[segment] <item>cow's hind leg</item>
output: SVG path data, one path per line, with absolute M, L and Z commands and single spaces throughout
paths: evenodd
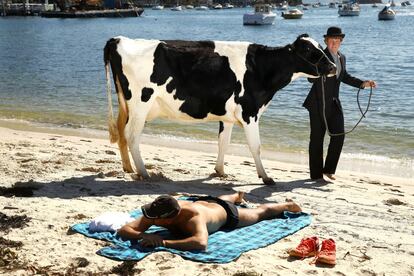
M 125 101 L 123 93 L 122 92 L 118 94 L 119 107 L 119 111 L 117 123 L 118 133 L 119 131 L 118 148 L 119 146 L 122 162 L 124 172 L 133 173 L 133 168 L 132 168 L 129 156 L 127 144 L 127 141 L 125 137 L 125 128 L 128 118 L 128 108 Z M 122 91 L 119 82 L 118 78 L 117 80 L 117 84 L 119 88 L 119 91 Z
M 224 156 L 228 148 L 230 142 L 233 125 L 233 123 L 220 122 L 219 140 L 218 143 L 218 155 L 215 168 L 216 173 L 220 176 L 224 176 L 225 175 L 224 170 Z
M 126 140 L 124 131 L 125 127 L 125 121 L 120 120 L 119 116 L 118 119 L 118 125 L 119 133 L 118 148 L 119 146 L 122 162 L 124 172 L 133 173 L 133 168 L 132 168 L 129 156 L 127 144 L 127 140 Z
M 141 157 L 139 146 L 141 134 L 143 130 L 145 123 L 145 119 L 140 119 L 136 118 L 134 119 L 130 118 L 130 120 L 127 124 L 125 130 L 126 137 L 131 154 L 135 164 L 138 175 L 144 178 L 149 178 L 149 174 L 146 170 L 144 163 Z
M 245 124 L 243 125 L 247 140 L 249 148 L 254 159 L 258 176 L 262 179 L 265 184 L 270 185 L 275 184 L 272 178 L 269 178 L 266 173 L 263 166 L 260 156 L 260 140 L 259 127 L 257 122 L 250 122 L 249 124 Z

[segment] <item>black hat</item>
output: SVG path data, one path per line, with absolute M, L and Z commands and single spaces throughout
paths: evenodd
M 164 195 L 157 197 L 152 203 L 146 204 L 141 207 L 143 214 L 146 218 L 152 219 L 157 218 L 171 218 L 177 215 L 180 209 L 180 207 L 177 200 L 173 197 L 168 195 Z
M 323 36 L 326 38 L 327 37 L 340 37 L 344 38 L 345 36 L 345 34 L 343 34 L 341 28 L 333 26 L 334 27 L 329 27 L 327 31 L 327 34 Z

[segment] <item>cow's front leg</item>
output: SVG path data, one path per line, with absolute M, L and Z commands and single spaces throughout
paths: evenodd
M 233 123 L 221 122 L 220 123 L 219 137 L 218 144 L 218 155 L 215 168 L 216 173 L 220 176 L 224 176 L 225 175 L 224 170 L 224 156 L 228 148 L 230 142 L 233 125 Z
M 141 134 L 145 124 L 145 119 L 133 119 L 131 118 L 127 125 L 125 130 L 128 144 L 131 154 L 135 164 L 138 175 L 144 178 L 149 178 L 149 174 L 146 170 L 144 163 L 141 157 L 139 146 Z
M 267 185 L 271 185 L 275 184 L 272 178 L 269 178 L 266 173 L 263 166 L 260 156 L 260 140 L 259 127 L 258 122 L 252 122 L 252 120 L 249 124 L 245 124 L 243 125 L 248 145 L 255 162 L 257 172 L 259 177 L 262 178 L 263 182 Z

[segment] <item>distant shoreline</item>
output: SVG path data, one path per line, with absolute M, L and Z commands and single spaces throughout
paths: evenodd
M 403 178 L 414 178 L 414 164 L 411 160 L 407 161 L 399 160 L 381 156 L 369 156 L 365 154 L 353 154 L 344 152 L 342 154 L 338 169 L 351 172 L 367 173 L 388 176 L 395 176 Z M 49 125 L 24 121 L 0 119 L 0 127 L 2 127 L 14 130 L 62 135 L 73 136 L 85 138 L 93 138 L 107 140 L 109 146 L 108 132 L 105 130 L 101 130 L 85 128 L 74 128 L 56 127 Z M 150 145 L 182 149 L 217 154 L 217 141 L 198 140 L 190 138 L 171 136 L 162 136 L 143 134 L 141 143 Z M 262 159 L 287 163 L 307 166 L 308 162 L 308 157 L 307 152 L 296 152 L 278 151 L 262 148 Z M 241 156 L 251 158 L 247 145 L 243 144 L 233 144 L 230 145 L 227 155 Z

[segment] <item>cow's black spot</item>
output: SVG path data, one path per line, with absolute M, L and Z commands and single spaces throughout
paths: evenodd
M 129 89 L 129 84 L 128 80 L 124 74 L 122 68 L 122 59 L 117 50 L 117 46 L 120 39 L 111 38 L 113 39 L 108 40 L 104 49 L 104 60 L 105 64 L 110 63 L 114 80 L 115 85 L 117 93 L 119 93 L 118 88 L 116 84 L 116 80 L 118 77 L 121 87 L 122 91 L 126 100 L 130 100 L 132 96 L 131 92 Z
M 151 88 L 144 87 L 142 90 L 141 99 L 141 101 L 146 102 L 151 98 L 151 96 L 154 92 L 155 91 Z
M 240 98 L 236 93 L 235 102 L 242 105 L 242 115 L 243 119 L 246 123 L 250 123 L 250 117 L 253 117 L 256 122 L 258 119 L 258 112 L 260 108 L 269 103 L 277 91 L 287 85 L 290 81 L 295 69 L 291 53 L 288 51 L 287 47 L 267 47 L 262 45 L 252 44 L 248 47 L 246 59 L 246 71 L 243 80 L 244 93 Z
M 220 55 L 214 52 L 215 44 L 210 41 L 165 41 L 159 44 L 154 54 L 154 63 L 153 72 L 150 78 L 151 82 L 160 86 L 165 84 L 170 77 L 173 79 L 167 83 L 166 88 L 168 93 L 174 93 L 174 98 L 183 101 L 179 110 L 194 118 L 199 119 L 205 118 L 210 113 L 217 115 L 224 115 L 226 111 L 225 106 L 226 101 L 236 92 L 240 93 L 241 88 L 241 84 L 237 82 L 236 76 L 230 68 L 228 58 Z

